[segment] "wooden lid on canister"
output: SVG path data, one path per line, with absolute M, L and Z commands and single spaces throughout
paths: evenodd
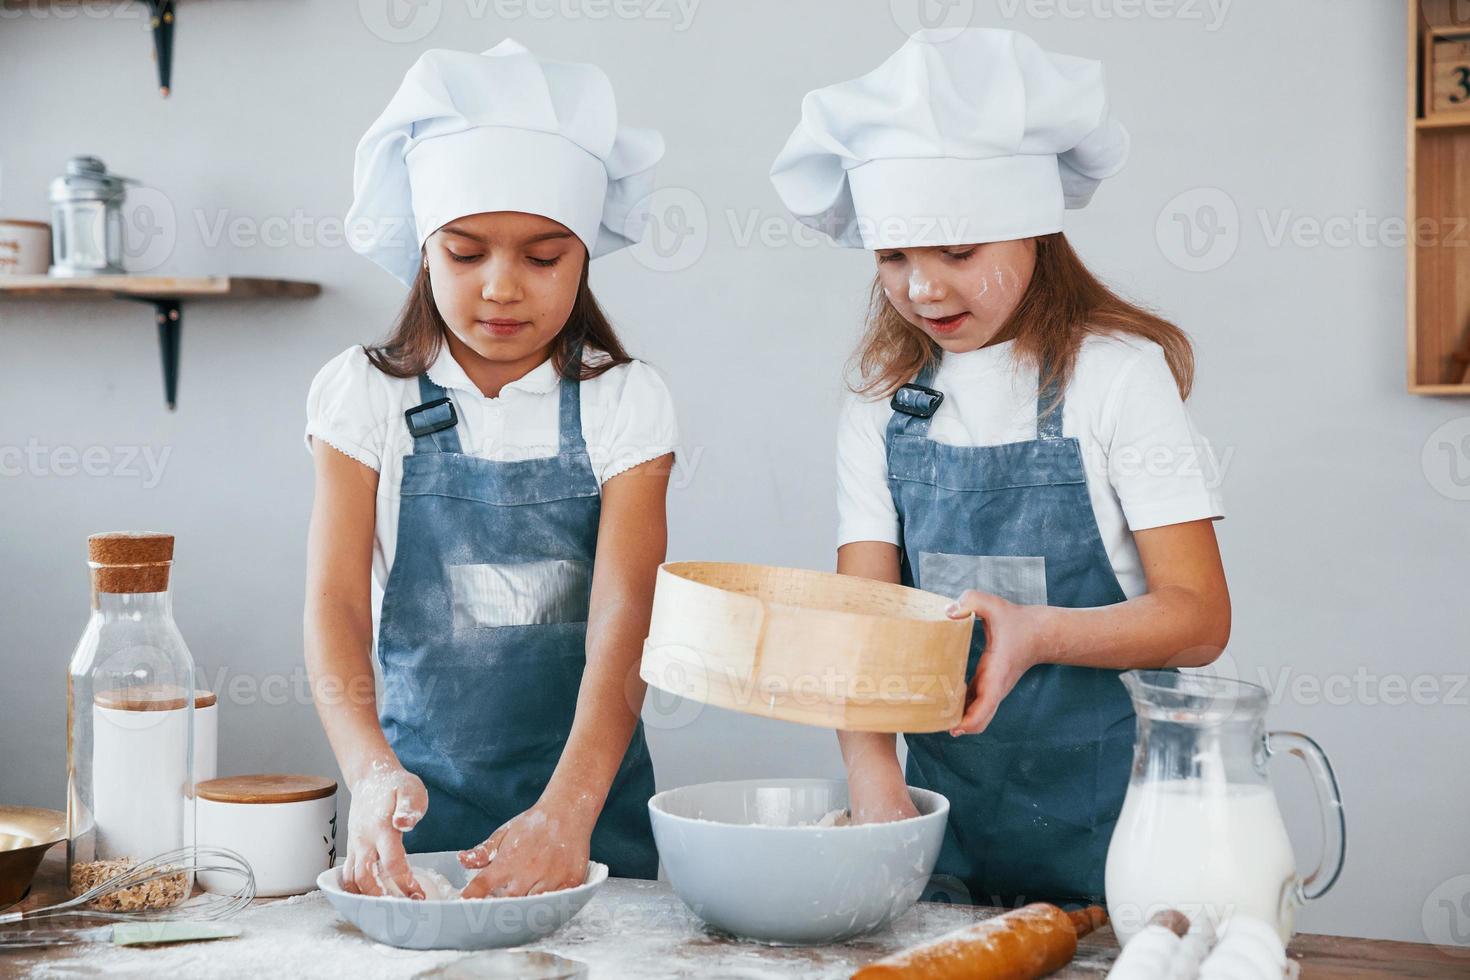
M 241 804 L 272 804 L 298 802 L 319 799 L 333 795 L 337 789 L 337 782 L 324 777 L 295 774 L 254 774 L 218 778 L 198 783 L 195 791 L 199 798 L 217 802 Z
M 88 558 L 94 569 L 94 591 L 110 594 L 167 592 L 174 547 L 174 535 L 157 532 L 106 532 L 88 536 Z
M 176 685 L 154 685 L 116 689 L 94 693 L 94 703 L 102 707 L 118 710 L 137 711 L 161 711 L 182 709 L 186 706 L 182 689 Z M 195 690 L 195 709 L 216 705 L 217 694 L 204 690 Z

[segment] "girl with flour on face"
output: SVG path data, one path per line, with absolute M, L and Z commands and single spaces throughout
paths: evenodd
M 807 94 L 799 126 L 771 170 L 777 189 L 794 215 L 840 243 L 873 251 L 877 269 L 869 328 L 855 360 L 860 377 L 842 416 L 838 445 L 839 572 L 908 584 L 957 598 L 953 617 L 977 616 L 964 718 L 952 732 L 906 736 L 907 772 L 898 764 L 894 735 L 840 733 L 856 823 L 914 816 L 906 783 L 939 791 L 951 801 L 949 824 L 931 891 L 978 903 L 1102 901 L 1106 849 L 1123 800 L 1132 757 L 1135 719 L 1119 670 L 1208 665 L 1229 639 L 1231 606 L 1211 521 L 1222 516 L 1210 446 L 1196 431 L 1185 405 L 1194 369 L 1190 343 L 1178 328 L 1121 299 L 1090 274 L 1061 233 L 1063 211 L 1085 205 L 1100 181 L 1122 168 L 1130 141 L 1110 112 L 1098 63 L 1046 52 L 1015 31 L 972 29 L 957 34 L 921 33 L 870 75 Z
M 482 54 L 439 50 L 424 53 L 357 148 L 352 245 L 410 287 L 396 327 L 381 347 L 352 347 L 323 367 L 310 388 L 307 439 L 316 461 L 316 496 L 309 543 L 306 649 L 320 716 L 352 793 L 343 879 L 347 890 L 424 897 L 405 853 L 459 849 L 462 865 L 479 871 L 463 891 L 466 897 L 541 893 L 582 883 L 590 856 L 622 876 L 652 878 L 658 867 L 646 806 L 655 782 L 638 714 L 644 692 L 636 671 L 666 539 L 665 497 L 676 432 L 669 392 L 655 371 L 626 354 L 587 286 L 589 258 L 631 243 L 664 144 L 656 131 L 619 128 L 610 83 L 594 66 L 540 60 L 512 40 Z M 382 679 L 375 699 L 371 658 L 375 648 Z

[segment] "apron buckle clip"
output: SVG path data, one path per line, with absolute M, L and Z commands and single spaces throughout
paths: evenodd
M 910 383 L 904 385 L 895 392 L 889 406 L 895 411 L 922 419 L 932 418 L 944 399 L 944 393 L 934 389 L 916 384 Z
M 456 410 L 450 398 L 441 397 L 405 411 L 404 416 L 411 435 L 416 438 L 433 434 L 454 427 L 458 421 Z M 416 418 L 421 414 L 425 415 L 423 419 Z

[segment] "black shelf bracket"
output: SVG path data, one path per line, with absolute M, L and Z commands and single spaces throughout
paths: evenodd
M 154 307 L 163 374 L 167 408 L 171 411 L 176 410 L 177 383 L 178 379 L 180 339 L 182 326 L 182 301 L 173 297 L 152 297 L 118 294 L 114 294 L 117 298 L 150 304 Z
M 175 15 L 175 0 L 147 0 L 151 15 L 150 24 L 161 94 L 166 97 L 170 94 L 171 84 L 171 69 Z

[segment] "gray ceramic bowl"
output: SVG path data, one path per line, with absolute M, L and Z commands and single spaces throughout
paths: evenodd
M 575 888 L 531 897 L 433 901 L 351 894 L 341 888 L 341 866 L 325 870 L 316 881 L 338 913 L 372 939 L 385 944 L 406 949 L 487 949 L 520 946 L 551 934 L 575 916 L 609 876 L 607 866 L 590 861 L 586 883 Z M 459 864 L 456 851 L 410 854 L 410 864 L 438 871 L 457 887 L 464 886 L 471 874 Z
M 734 935 L 774 944 L 810 945 L 840 941 L 884 926 L 916 903 L 933 869 L 942 843 L 949 805 L 943 795 L 911 787 L 910 794 L 921 816 L 894 823 L 828 828 L 801 825 L 849 804 L 846 782 L 838 780 L 790 779 L 712 783 L 683 787 L 658 794 L 649 802 L 653 829 L 663 866 L 675 893 L 706 923 Z

